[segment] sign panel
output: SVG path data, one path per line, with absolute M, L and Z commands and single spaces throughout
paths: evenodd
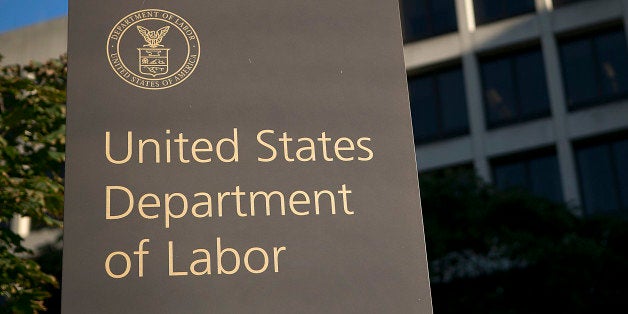
M 63 313 L 432 313 L 401 37 L 397 0 L 356 0 L 116 1 L 70 0 L 68 126 L 63 295 Z

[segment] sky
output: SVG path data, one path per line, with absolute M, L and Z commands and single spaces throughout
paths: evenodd
M 0 0 L 0 33 L 25 26 L 67 15 L 68 9 L 68 5 L 67 0 Z

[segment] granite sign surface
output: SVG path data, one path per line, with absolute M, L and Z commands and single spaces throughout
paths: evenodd
M 66 192 L 63 288 L 63 313 L 432 313 L 431 302 L 397 0 L 354 0 L 114 1 L 70 0 Z

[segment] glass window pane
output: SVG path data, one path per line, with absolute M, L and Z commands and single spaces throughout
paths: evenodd
M 494 21 L 534 11 L 535 9 L 534 0 L 474 0 L 474 5 L 476 20 L 476 24 L 483 24 Z
M 529 164 L 530 178 L 530 191 L 534 194 L 551 200 L 557 202 L 562 202 L 563 200 L 562 188 L 557 158 L 554 154 L 553 156 L 544 157 L 531 160 Z
M 498 0 L 473 0 L 476 20 L 476 24 L 482 24 L 502 18 L 503 14 L 503 3 Z
M 596 37 L 594 41 L 598 59 L 598 68 L 600 72 L 601 84 L 601 93 L 603 97 L 613 97 L 620 96 L 628 92 L 628 51 L 625 34 L 621 30 Z
M 435 94 L 434 80 L 430 77 L 424 77 L 409 80 L 409 86 L 413 125 L 415 140 L 419 141 L 435 137 L 438 133 L 437 97 Z
M 541 114 L 549 112 L 549 101 L 545 73 L 545 69 L 541 52 L 535 51 L 519 55 L 515 59 L 515 68 L 519 102 L 522 117 L 537 116 Z
M 455 8 L 455 4 L 454 0 L 430 0 L 430 3 L 432 15 L 432 19 L 434 34 L 440 34 L 457 30 L 457 24 Z
M 402 8 L 404 40 L 409 41 L 417 40 L 428 36 L 431 31 L 429 24 L 429 17 L 426 5 L 426 0 L 401 0 Z
M 614 158 L 616 166 L 616 172 L 618 180 L 619 185 L 618 189 L 620 196 L 621 201 L 622 209 L 628 210 L 628 140 L 624 140 L 614 144 L 613 148 Z
M 462 71 L 459 69 L 440 74 L 437 78 L 439 89 L 443 128 L 443 133 L 453 133 L 468 131 L 468 120 L 463 76 Z
M 484 62 L 481 69 L 483 82 L 483 90 L 488 118 L 489 126 L 499 122 L 510 120 L 516 117 L 518 113 L 516 109 L 512 70 L 510 59 L 501 59 L 493 61 Z
M 507 12 L 508 16 L 513 16 L 535 11 L 535 5 L 534 0 L 518 0 L 514 1 L 510 0 L 503 0 L 500 2 L 507 2 L 506 7 Z
M 403 21 L 404 40 L 407 42 L 422 39 L 427 37 L 441 34 L 457 30 L 457 23 L 454 0 L 401 0 L 401 10 Z
M 520 162 L 518 163 L 514 163 L 496 166 L 493 168 L 493 172 L 496 186 L 502 189 L 514 188 L 517 187 L 522 188 L 526 188 L 526 178 L 525 167 L 524 163 Z
M 566 93 L 568 106 L 572 107 L 576 105 L 594 100 L 598 97 L 598 86 L 596 78 L 597 74 L 591 44 L 589 40 L 585 39 L 562 44 L 560 48 Z
M 555 0 L 553 1 L 554 7 L 558 7 L 569 4 L 578 2 L 587 1 L 585 0 Z
M 577 150 L 577 158 L 581 184 L 584 201 L 584 206 L 589 214 L 598 213 L 606 213 L 614 211 L 618 209 L 618 201 L 614 186 L 614 175 L 610 158 L 609 149 L 607 145 L 601 145 Z

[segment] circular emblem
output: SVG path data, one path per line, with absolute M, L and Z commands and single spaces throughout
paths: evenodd
M 159 9 L 146 9 L 131 13 L 120 20 L 112 29 L 107 39 L 107 56 L 110 64 L 115 73 L 124 81 L 139 88 L 154 90 L 169 88 L 180 84 L 190 76 L 197 66 L 200 55 L 200 45 L 198 37 L 192 26 L 183 18 L 171 12 Z

